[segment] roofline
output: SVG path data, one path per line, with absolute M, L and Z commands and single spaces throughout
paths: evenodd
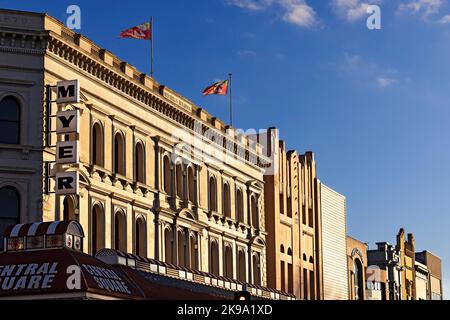
M 442 258 L 434 253 L 434 252 L 427 250 L 423 250 L 421 251 L 415 252 L 415 254 L 428 253 L 439 259 L 442 263 Z
M 321 186 L 323 186 L 332 192 L 341 197 L 345 199 L 345 200 L 347 199 L 346 196 L 338 192 L 332 188 L 322 182 L 321 181 Z
M 364 242 L 352 236 L 347 234 L 346 237 L 356 241 L 359 242 L 364 245 L 368 248 L 369 246 L 368 242 Z
M 4 8 L 0 8 L 0 12 L 16 14 L 22 14 L 33 16 L 38 16 L 42 17 L 44 16 L 48 16 L 50 17 L 47 12 L 37 12 L 20 10 Z

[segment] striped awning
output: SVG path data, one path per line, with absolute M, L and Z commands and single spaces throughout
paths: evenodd
M 3 236 L 4 238 L 25 237 L 37 236 L 48 235 L 61 235 L 67 233 L 77 236 L 84 237 L 84 234 L 82 229 L 78 222 L 69 220 L 71 221 L 60 221 L 44 222 L 40 222 L 25 224 L 18 224 L 7 227 L 5 231 Z

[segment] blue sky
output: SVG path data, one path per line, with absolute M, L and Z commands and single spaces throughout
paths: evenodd
M 225 78 L 230 71 L 234 74 L 235 127 L 256 129 L 277 126 L 290 149 L 315 151 L 320 180 L 348 197 L 348 234 L 373 245 L 378 241 L 393 241 L 400 226 L 415 234 L 417 250 L 428 249 L 443 258 L 446 290 L 450 290 L 450 169 L 450 76 L 450 3 L 446 0 L 228 0 L 160 1 L 102 1 L 2 1 L 0 7 L 46 12 L 63 21 L 67 20 L 66 7 L 71 4 L 79 4 L 82 14 L 82 29 L 78 31 L 147 73 L 149 69 L 149 44 L 145 41 L 117 38 L 121 30 L 143 22 L 154 15 L 155 57 L 155 79 L 181 93 L 223 120 L 228 120 L 227 98 L 219 96 L 201 97 L 202 89 L 217 79 Z M 367 30 L 365 11 L 367 4 L 379 4 L 382 15 L 382 30 Z

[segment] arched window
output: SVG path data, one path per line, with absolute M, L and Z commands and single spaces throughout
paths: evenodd
M 244 215 L 243 198 L 242 191 L 239 189 L 237 189 L 236 196 L 236 206 L 237 220 L 241 222 L 244 222 Z
M 210 246 L 210 273 L 219 276 L 219 250 L 217 242 L 213 241 L 211 241 Z
M 104 150 L 104 144 L 103 131 L 101 126 L 99 123 L 95 123 L 92 130 L 92 160 L 93 164 L 100 166 L 104 166 L 104 156 L 103 158 Z
M 165 262 L 170 263 L 174 262 L 173 261 L 173 234 L 171 229 L 170 228 L 166 228 L 164 232 L 164 248 L 165 258 Z
M 195 203 L 195 198 L 194 200 L 195 194 L 195 185 L 194 174 L 194 170 L 190 165 L 187 172 L 188 174 L 188 200 L 193 203 Z
M 364 300 L 364 296 L 363 289 L 364 291 L 363 276 L 363 268 L 361 263 L 359 259 L 355 259 L 354 262 L 354 288 L 355 300 Z
M 257 285 L 261 285 L 261 279 L 260 266 L 260 262 L 259 255 L 254 253 L 252 262 L 253 272 L 253 283 Z
M 170 160 L 168 156 L 165 156 L 163 161 L 164 173 L 164 191 L 168 194 L 170 195 L 171 193 L 171 167 Z
M 212 175 L 209 180 L 209 207 L 210 211 L 214 211 L 217 212 L 217 188 L 215 179 Z
M 187 248 L 186 243 L 185 232 L 180 230 L 179 230 L 177 234 L 178 250 L 178 265 L 182 267 L 186 267 L 187 266 L 186 262 L 187 256 Z
M 63 200 L 63 220 L 67 221 L 70 220 L 77 220 L 77 218 L 75 214 L 75 206 L 74 199 L 70 196 L 65 196 Z
M 257 202 L 256 198 L 253 194 L 251 197 L 251 208 L 252 222 L 252 226 L 257 229 L 259 229 L 259 219 Z
M 225 246 L 224 261 L 225 259 L 224 264 L 225 269 L 224 272 L 224 276 L 229 278 L 233 278 L 233 258 L 232 249 L 229 245 Z
M 179 198 L 183 199 L 184 198 L 183 195 L 184 188 L 183 187 L 183 166 L 181 162 L 180 161 L 177 165 L 176 163 L 176 189 L 177 193 L 176 194 Z
M 287 255 L 292 256 L 292 249 L 289 247 L 287 251 Z
M 280 252 L 283 253 L 285 253 L 284 245 L 281 244 L 280 248 Z
M 231 203 L 230 192 L 230 188 L 228 183 L 225 183 L 223 189 L 223 214 L 227 217 L 231 217 Z
M 238 250 L 238 280 L 242 282 L 245 282 L 246 280 L 246 269 L 245 252 L 242 250 Z
M 197 239 L 196 235 L 191 235 L 190 238 L 190 268 L 197 269 L 198 269 L 198 248 Z
M 9 96 L 4 98 L 0 102 L 0 144 L 20 144 L 20 106 L 18 102 L 15 98 Z
M 114 143 L 114 173 L 119 173 L 117 174 L 125 175 L 125 143 L 124 138 L 121 133 L 117 133 L 115 134 Z
M 115 215 L 114 227 L 115 247 L 116 250 L 127 251 L 126 242 L 126 219 L 125 215 L 122 211 L 118 211 Z
M 94 256 L 101 248 L 102 250 L 105 246 L 104 241 L 105 235 L 104 220 L 104 216 L 103 209 L 98 204 L 93 207 L 92 212 L 92 229 L 91 227 L 92 232 L 91 251 Z
M 142 143 L 138 142 L 135 146 L 135 162 L 134 166 L 135 180 L 138 182 L 145 183 L 145 156 L 144 147 Z
M 12 187 L 8 186 L 0 189 L 0 201 L 2 208 L 0 211 L 0 252 L 3 251 L 3 244 L 4 246 L 3 236 L 5 229 L 10 225 L 14 225 L 20 223 L 20 195 L 18 191 Z
M 147 241 L 146 228 L 146 224 L 144 219 L 140 217 L 136 220 L 135 227 L 135 249 L 136 255 L 143 257 L 147 257 Z

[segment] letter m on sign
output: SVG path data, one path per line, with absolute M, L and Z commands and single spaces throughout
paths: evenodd
M 62 81 L 58 82 L 56 86 L 57 90 L 57 98 L 56 102 L 59 104 L 68 103 L 79 103 L 79 84 L 78 80 L 72 80 L 68 81 Z

